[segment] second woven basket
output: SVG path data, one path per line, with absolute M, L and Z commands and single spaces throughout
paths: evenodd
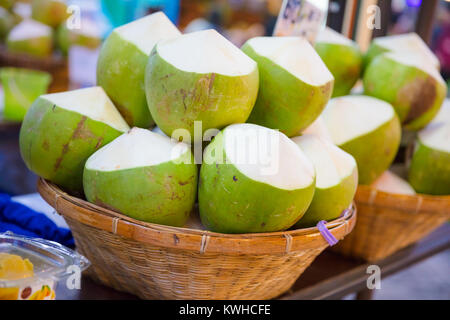
M 372 262 L 386 257 L 405 247 L 418 241 L 450 219 L 450 196 L 408 195 L 393 194 L 379 191 L 368 186 L 359 186 L 355 197 L 355 201 L 358 208 L 358 220 L 352 233 L 332 249 L 342 254 Z

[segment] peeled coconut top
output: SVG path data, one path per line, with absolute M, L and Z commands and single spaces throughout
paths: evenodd
M 101 34 L 100 30 L 96 24 L 94 23 L 89 19 L 86 19 L 81 22 L 81 28 L 76 28 L 70 31 L 74 33 L 79 35 L 83 35 L 87 37 L 97 38 L 101 38 Z
M 163 12 L 157 12 L 117 28 L 113 32 L 117 33 L 121 38 L 134 44 L 143 52 L 147 55 L 149 55 L 156 43 L 161 40 L 173 38 L 181 35 L 180 31 L 175 26 Z
M 443 152 L 450 153 L 450 123 L 440 122 L 432 122 L 424 129 L 418 133 L 418 137 L 423 144 L 432 149 L 438 150 Z
M 23 21 L 16 26 L 12 29 L 8 36 L 8 40 L 13 41 L 17 41 L 42 37 L 48 37 L 52 35 L 52 31 L 51 27 L 34 20 L 29 19 Z
M 167 137 L 162 136 L 149 130 L 135 127 L 128 132 L 120 136 L 110 143 L 100 149 L 89 158 L 86 163 L 86 168 L 91 170 L 102 171 L 112 171 L 129 169 L 142 167 L 155 166 L 167 162 L 179 159 L 184 154 L 190 150 L 188 145 L 174 141 Z
M 322 114 L 324 121 L 333 141 L 337 145 L 341 145 L 354 139 L 374 131 L 381 126 L 392 120 L 395 116 L 395 112 L 392 106 L 386 102 L 372 97 L 364 96 L 345 96 L 331 99 Z
M 227 159 L 227 163 L 231 163 L 244 175 L 253 180 L 271 185 L 280 189 L 293 190 L 306 188 L 314 183 L 315 175 L 315 171 L 313 165 L 303 152 L 298 148 L 296 144 L 285 135 L 279 131 L 266 128 L 258 125 L 245 123 L 247 124 L 237 124 L 229 126 L 224 130 L 224 148 Z
M 331 141 L 332 141 L 331 135 L 330 134 L 326 126 L 322 116 L 320 115 L 311 125 L 301 132 L 302 135 L 307 134 L 314 135 L 326 140 Z
M 180 70 L 187 72 L 193 72 L 202 74 L 213 73 L 230 76 L 241 76 L 251 74 L 257 67 L 256 62 L 251 59 L 229 41 L 213 29 L 189 33 L 176 38 L 160 42 L 157 46 L 157 52 L 164 60 Z
M 390 171 L 386 171 L 374 182 L 373 182 L 371 186 L 376 189 L 384 192 L 398 194 L 403 194 L 412 195 L 417 194 L 408 182 Z
M 423 55 L 415 53 L 393 52 L 389 52 L 384 54 L 386 57 L 404 65 L 414 67 L 423 71 L 433 77 L 437 81 L 445 85 L 445 82 L 438 70 L 427 60 L 425 59 Z
M 42 95 L 40 98 L 48 101 L 52 104 L 64 109 L 79 113 L 94 120 L 102 122 L 120 131 L 125 132 L 129 130 L 129 127 L 112 102 L 101 87 L 89 87 L 91 88 L 80 89 L 71 91 Z
M 315 168 L 316 174 L 316 185 L 318 188 L 325 189 L 338 185 L 342 180 L 353 174 L 357 167 L 355 159 L 349 154 L 339 148 L 329 141 L 320 138 L 316 136 L 307 134 L 299 137 L 292 138 L 292 141 L 296 143 L 300 148 L 312 162 Z
M 318 86 L 323 85 L 335 79 L 315 50 L 306 39 L 299 37 L 255 37 L 246 42 L 259 55 L 269 59 L 302 81 L 311 85 Z
M 431 122 L 422 130 L 418 133 L 418 137 L 423 144 L 433 149 L 439 150 L 445 152 L 450 153 L 450 99 L 445 99 L 445 100 L 439 112 Z
M 349 39 L 340 33 L 328 27 L 325 27 L 324 29 L 319 32 L 316 39 L 316 43 L 325 43 L 341 45 L 350 46 L 355 46 L 356 44 L 355 42 L 350 39 Z
M 28 3 L 24 3 L 16 1 L 15 2 L 13 9 L 13 12 L 19 16 L 24 19 L 28 19 L 31 18 L 32 12 L 32 8 L 30 4 Z
M 438 113 L 433 119 L 431 122 L 431 123 L 436 122 L 441 122 L 445 123 L 450 124 L 450 98 L 446 98 L 443 103 Z
M 414 52 L 418 54 L 423 56 L 423 58 L 429 61 L 435 68 L 439 67 L 440 63 L 436 56 L 434 54 L 428 47 L 424 41 L 415 33 L 409 33 L 405 34 L 382 37 L 379 37 L 374 39 L 375 44 L 390 51 L 400 52 L 408 54 Z

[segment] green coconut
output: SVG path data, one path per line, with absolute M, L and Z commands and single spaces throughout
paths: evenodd
M 55 28 L 59 25 L 65 20 L 69 17 L 66 1 L 62 0 L 32 0 L 32 18 L 45 24 Z
M 130 126 L 149 128 L 155 124 L 150 114 L 145 97 L 144 81 L 145 67 L 148 61 L 150 53 L 156 43 L 161 40 L 176 37 L 181 34 L 164 13 L 158 12 L 114 29 L 105 41 L 101 49 L 97 65 L 97 83 L 104 88 Z
M 230 42 L 213 29 L 186 34 L 174 39 L 160 42 L 155 47 L 151 55 L 146 69 L 145 86 L 148 105 L 153 118 L 160 129 L 170 137 L 176 129 L 184 129 L 189 133 L 191 141 L 201 141 L 202 136 L 194 137 L 194 121 L 201 122 L 202 134 L 210 128 L 221 129 L 229 124 L 246 122 L 256 100 L 258 88 L 258 70 L 255 62 L 244 54 Z
M 136 219 L 148 222 L 181 227 L 185 224 L 195 204 L 197 189 L 197 166 L 194 162 L 190 148 L 186 144 L 174 142 L 170 138 L 161 136 L 146 129 L 134 128 L 96 152 L 88 159 L 85 166 L 83 178 L 85 195 L 90 202 L 109 208 Z
M 371 184 L 371 187 L 378 190 L 383 192 L 396 194 L 415 195 L 416 193 L 412 187 L 408 182 L 397 175 L 388 170 L 383 173 L 378 179 Z
M 360 76 L 363 64 L 363 56 L 356 42 L 352 41 L 341 34 L 327 27 L 318 34 L 315 45 L 315 49 L 335 78 L 333 97 L 348 95 L 356 83 Z
M 339 148 L 329 141 L 325 140 L 313 135 L 306 134 L 292 139 L 313 163 L 316 173 L 315 192 L 311 204 L 303 217 L 297 222 L 296 227 L 302 228 L 315 226 L 321 220 L 329 221 L 338 218 L 345 209 L 349 208 L 355 195 L 358 184 L 358 171 L 355 159 L 349 154 Z
M 46 25 L 33 20 L 24 20 L 13 28 L 8 35 L 6 43 L 8 52 L 23 53 L 39 57 L 46 57 L 52 54 L 53 40 L 53 32 L 51 28 Z
M 0 7 L 0 40 L 4 40 L 7 35 L 10 31 L 15 25 L 16 23 L 16 19 L 12 13 L 2 7 Z
M 375 38 L 364 57 L 364 64 L 366 67 L 378 56 L 384 53 L 391 52 L 397 52 L 401 54 L 409 54 L 414 53 L 421 56 L 423 60 L 427 61 L 431 65 L 438 69 L 440 68 L 440 64 L 439 60 L 420 37 L 415 33 L 408 33 L 406 34 L 402 34 Z
M 82 190 L 82 178 L 84 165 L 89 156 L 104 145 L 110 142 L 130 129 L 102 88 L 98 87 L 90 88 L 58 93 L 43 95 L 34 102 L 28 111 L 23 122 L 20 133 L 20 148 L 22 157 L 28 168 L 40 176 L 53 182 L 71 192 L 79 194 Z
M 413 188 L 419 193 L 438 195 L 446 195 L 450 194 L 450 106 L 445 104 L 438 116 L 424 129 L 418 133 L 418 138 L 414 150 L 412 158 L 410 162 L 408 179 Z
M 50 74 L 46 72 L 28 69 L 16 68 L 9 67 L 0 69 L 0 77 L 4 95 L 4 102 L 3 119 L 10 121 L 22 121 L 27 111 L 34 101 L 41 95 L 46 93 L 52 78 Z
M 359 183 L 368 185 L 374 182 L 392 163 L 397 153 L 400 144 L 401 136 L 401 126 L 397 115 L 391 105 L 381 100 L 375 98 L 364 96 L 347 96 L 332 99 L 327 106 L 322 114 L 326 126 L 334 143 L 342 149 L 352 155 L 356 160 L 358 167 Z
M 0 7 L 2 7 L 7 9 L 11 9 L 13 6 L 15 2 L 15 0 L 0 0 Z
M 288 136 L 295 136 L 302 130 L 308 127 L 320 114 L 330 98 L 333 91 L 334 78 L 312 46 L 305 39 L 298 37 L 256 37 L 247 41 L 242 48 L 245 53 L 257 62 L 260 76 L 258 97 L 248 122 L 258 124 L 266 127 L 280 130 Z
M 284 230 L 292 226 L 304 215 L 312 200 L 315 187 L 315 174 L 313 165 L 296 144 L 279 131 L 252 124 L 234 124 L 226 128 L 214 138 L 204 151 L 204 157 L 200 172 L 199 191 L 199 209 L 202 222 L 209 230 L 226 233 L 270 232 Z
M 58 47 L 64 55 L 67 55 L 69 50 L 71 46 L 76 45 L 94 49 L 101 45 L 101 36 L 98 29 L 90 20 L 86 20 L 81 22 L 81 28 L 71 29 L 68 28 L 66 23 L 61 24 L 58 28 L 56 34 L 56 38 Z
M 367 68 L 364 77 L 364 94 L 381 99 L 392 104 L 405 128 L 409 130 L 418 130 L 426 126 L 435 116 L 439 110 L 445 98 L 447 91 L 446 84 L 442 77 L 436 69 L 425 61 L 420 55 L 400 53 L 385 53 L 376 58 Z

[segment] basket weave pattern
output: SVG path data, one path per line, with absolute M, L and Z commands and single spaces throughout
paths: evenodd
M 372 262 L 386 257 L 405 247 L 418 241 L 450 219 L 450 196 L 404 195 L 385 193 L 366 186 L 359 186 L 355 199 L 358 209 L 358 220 L 352 233 L 332 249 L 342 254 Z
M 72 231 L 78 250 L 90 260 L 92 265 L 88 270 L 90 277 L 106 285 L 148 299 L 267 299 L 276 297 L 288 290 L 301 274 L 328 245 L 316 228 L 260 234 L 229 235 L 200 230 L 164 226 L 141 222 L 70 196 L 61 191 L 58 187 L 41 179 L 37 188 L 45 200 L 64 216 Z M 327 224 L 327 228 L 337 239 L 341 239 L 352 230 L 356 219 L 356 211 L 354 208 L 351 213 Z

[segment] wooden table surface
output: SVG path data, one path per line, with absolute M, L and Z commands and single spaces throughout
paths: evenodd
M 329 250 L 322 253 L 303 274 L 289 291 L 279 298 L 288 300 L 307 299 L 339 299 L 351 293 L 358 293 L 358 299 L 369 299 L 374 291 L 369 291 L 366 286 L 366 282 L 369 275 L 366 272 L 369 265 L 377 264 L 380 268 L 382 279 L 436 254 L 450 248 L 450 224 L 447 223 L 418 243 L 402 250 L 389 257 L 375 263 L 368 263 L 344 257 Z M 83 277 L 81 290 L 67 290 L 64 284 L 58 285 L 56 292 L 57 299 L 80 300 L 123 300 L 138 299 L 135 296 L 117 291 L 96 283 L 89 278 Z

